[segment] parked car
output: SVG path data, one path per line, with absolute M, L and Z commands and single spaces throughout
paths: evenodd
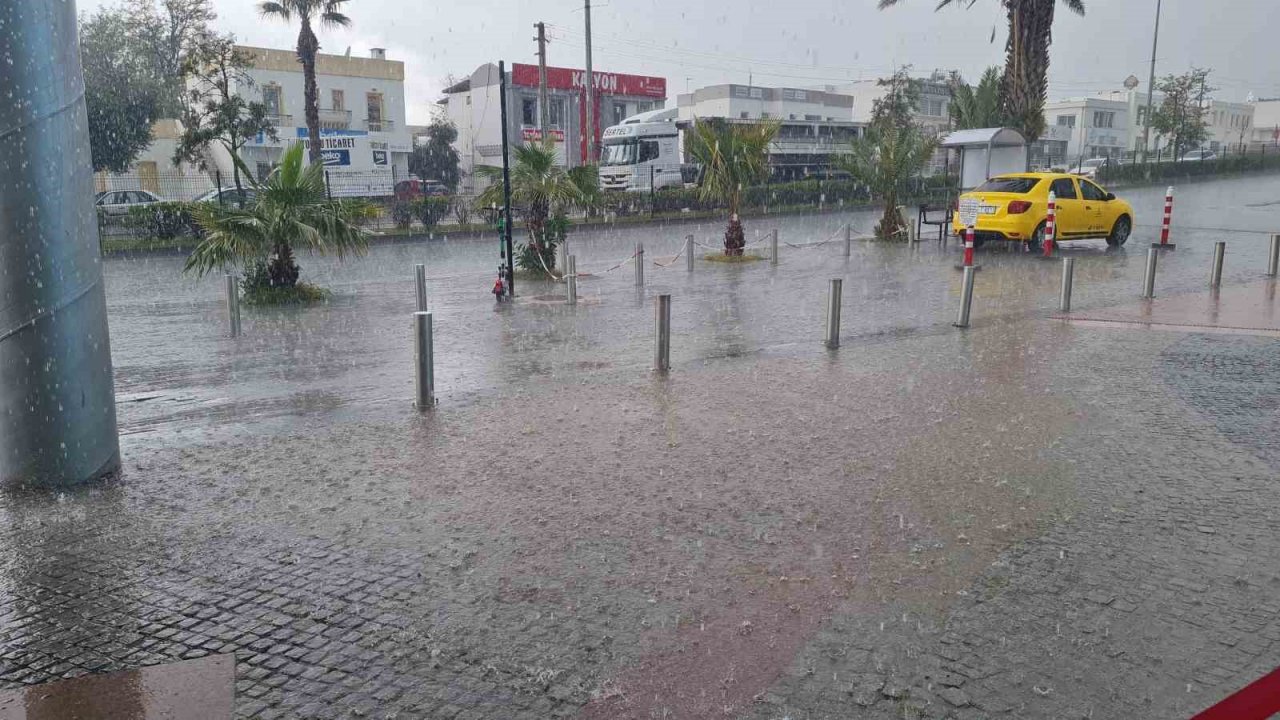
M 1073 174 L 1083 177 L 1094 179 L 1099 171 L 1104 167 L 1106 167 L 1112 163 L 1108 158 L 1092 158 L 1083 161 L 1069 172 Z
M 1196 149 L 1188 152 L 1182 156 L 1181 161 L 1192 161 L 1197 162 L 1201 161 L 1214 160 L 1218 159 L 1218 154 L 1214 151 L 1206 149 Z
M 164 200 L 155 194 L 145 190 L 126 190 L 122 191 L 107 191 L 99 193 L 95 200 L 95 204 L 106 216 L 122 216 L 128 214 L 130 208 L 164 202 Z
M 192 202 L 214 202 L 229 206 L 238 206 L 251 203 L 256 199 L 256 191 L 248 188 L 238 189 L 234 188 L 224 188 L 220 190 L 215 188 L 206 192 L 195 198 Z
M 445 196 L 451 194 L 446 186 L 438 181 L 411 178 L 396 183 L 394 190 L 396 200 L 412 200 L 427 196 Z
M 974 223 L 976 245 L 987 240 L 1006 240 L 1030 243 L 1033 248 L 1040 247 L 1044 242 L 1049 191 L 1054 192 L 1056 201 L 1056 239 L 1105 238 L 1108 245 L 1121 246 L 1127 241 L 1133 228 L 1134 214 L 1131 205 L 1088 179 L 1065 173 L 1020 173 L 994 177 L 975 189 L 960 196 L 953 222 L 953 230 L 958 234 L 964 231 L 968 222 Z

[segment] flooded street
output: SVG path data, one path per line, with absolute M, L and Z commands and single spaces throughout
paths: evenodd
M 68 493 L 0 495 L 0 688 L 234 652 L 237 716 L 269 718 L 786 718 L 1187 717 L 1273 667 L 1280 648 L 1279 522 L 1280 357 L 1275 337 L 1084 326 L 1056 320 L 1061 264 L 1011 246 L 980 249 L 971 330 L 952 328 L 960 293 L 959 242 L 889 245 L 857 239 L 843 257 L 844 226 L 868 234 L 874 211 L 744 219 L 748 243 L 759 253 L 776 227 L 780 259 L 739 265 L 674 259 L 688 235 L 715 248 L 724 230 L 719 220 L 570 231 L 581 279 L 577 307 L 562 303 L 562 284 L 517 279 L 518 302 L 496 306 L 488 292 L 498 263 L 496 236 L 380 242 L 361 260 L 301 257 L 302 279 L 333 290 L 331 302 L 311 308 L 243 308 L 243 336 L 228 338 L 221 277 L 184 278 L 178 254 L 104 259 L 124 468 L 121 480 Z M 1280 231 L 1280 178 L 1263 175 L 1179 187 L 1173 225 L 1177 250 L 1161 254 L 1156 294 L 1194 304 L 1206 292 L 1214 241 L 1228 241 L 1224 285 L 1262 288 L 1269 232 Z M 1109 250 L 1102 240 L 1063 242 L 1060 256 L 1075 258 L 1075 313 L 1142 306 L 1137 298 L 1164 188 L 1121 190 L 1139 216 L 1128 246 Z M 413 264 L 426 263 L 440 407 L 420 416 L 412 406 Z M 650 371 L 656 294 L 673 295 L 672 372 Z M 828 279 L 844 278 L 842 347 L 830 352 L 822 344 Z M 644 243 L 647 284 L 637 289 L 628 256 Z

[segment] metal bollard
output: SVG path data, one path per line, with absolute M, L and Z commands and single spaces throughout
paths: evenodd
M 851 224 L 847 224 L 845 230 L 844 257 L 851 257 L 852 235 L 852 229 Z
M 1219 241 L 1215 243 L 1213 260 L 1211 272 L 1211 280 L 1210 284 L 1212 288 L 1220 288 L 1226 245 L 1226 241 Z
M 1142 298 L 1154 298 L 1155 279 L 1157 266 L 1157 248 L 1153 247 L 1148 249 L 1147 261 L 1145 269 Z
M 963 268 L 963 282 L 961 303 L 957 319 L 953 326 L 959 328 L 965 328 L 969 327 L 970 315 L 974 284 L 975 270 L 974 266 L 967 266 Z
M 778 231 L 776 228 L 772 231 L 771 238 L 771 257 L 770 261 L 772 265 L 778 265 Z
M 239 299 L 236 276 L 232 274 L 226 274 L 226 297 L 230 337 L 235 338 L 241 334 L 241 323 L 240 316 Z
M 1277 273 L 1280 268 L 1280 234 L 1273 234 L 1271 237 L 1268 267 L 1266 275 L 1270 277 L 1277 277 Z
M 667 294 L 662 294 L 657 297 L 655 325 L 655 356 L 654 369 L 660 372 L 667 372 L 670 368 L 670 334 L 671 312 L 671 296 Z
M 567 237 L 561 241 L 556 250 L 557 266 L 562 269 L 562 271 L 567 272 L 568 263 L 567 259 L 569 255 L 568 239 Z
M 688 272 L 693 272 L 695 263 L 694 252 L 695 252 L 694 237 L 692 234 L 687 236 L 686 241 L 686 267 Z
M 576 305 L 578 295 L 577 290 L 576 256 L 571 255 L 566 258 L 565 276 L 566 280 L 567 303 L 571 305 Z
M 417 296 L 417 312 L 425 312 L 428 310 L 427 303 L 425 268 L 425 264 L 416 264 L 415 267 L 416 292 Z
M 644 286 L 644 249 L 642 243 L 637 243 L 635 254 L 635 270 L 636 286 Z
M 829 287 L 825 343 L 828 348 L 835 349 L 840 346 L 840 323 L 842 288 L 842 279 L 834 278 L 829 280 Z
M 1069 313 L 1071 308 L 1071 299 L 1073 286 L 1074 258 L 1064 258 L 1062 265 L 1062 273 L 1060 303 L 1060 312 L 1065 313 Z
M 415 375 L 416 400 L 414 405 L 421 413 L 435 406 L 434 385 L 432 319 L 432 313 L 422 311 L 414 313 Z

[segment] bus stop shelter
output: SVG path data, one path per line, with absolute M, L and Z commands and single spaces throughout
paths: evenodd
M 1028 171 L 1028 149 L 1026 139 L 1018 130 L 1011 128 L 983 128 L 954 131 L 942 140 L 941 147 L 948 149 L 958 149 L 960 158 L 959 180 L 962 192 L 978 186 L 994 175 Z

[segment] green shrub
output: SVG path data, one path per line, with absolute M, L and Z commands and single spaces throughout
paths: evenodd
M 451 205 L 452 211 L 456 221 L 460 225 L 466 225 L 470 223 L 473 215 L 473 207 L 471 201 L 463 197 L 455 197 Z
M 145 236 L 164 240 L 168 240 L 181 236 L 198 235 L 198 226 L 193 219 L 191 203 L 179 202 L 162 202 L 154 204 L 130 207 L 123 223 L 126 227 Z
M 1099 182 L 1107 184 L 1156 182 L 1160 183 L 1202 177 L 1239 174 L 1247 172 L 1280 170 L 1280 152 L 1266 152 L 1264 148 L 1259 151 L 1244 155 L 1230 155 L 1212 160 L 1174 162 L 1166 160 L 1157 162 L 1154 156 L 1146 163 L 1112 164 L 1100 169 L 1098 175 Z
M 448 213 L 450 204 L 449 199 L 445 197 L 435 196 L 425 196 L 412 201 L 412 213 L 425 229 L 433 228 Z
M 391 215 L 393 222 L 397 228 L 404 229 L 408 228 L 411 224 L 414 218 L 414 212 L 413 201 L 396 200 L 391 207 Z
M 318 302 L 326 300 L 331 296 L 330 290 L 299 281 L 291 286 L 272 286 L 268 265 L 264 260 L 257 260 L 246 265 L 241 285 L 245 303 L 249 305 L 274 305 Z

